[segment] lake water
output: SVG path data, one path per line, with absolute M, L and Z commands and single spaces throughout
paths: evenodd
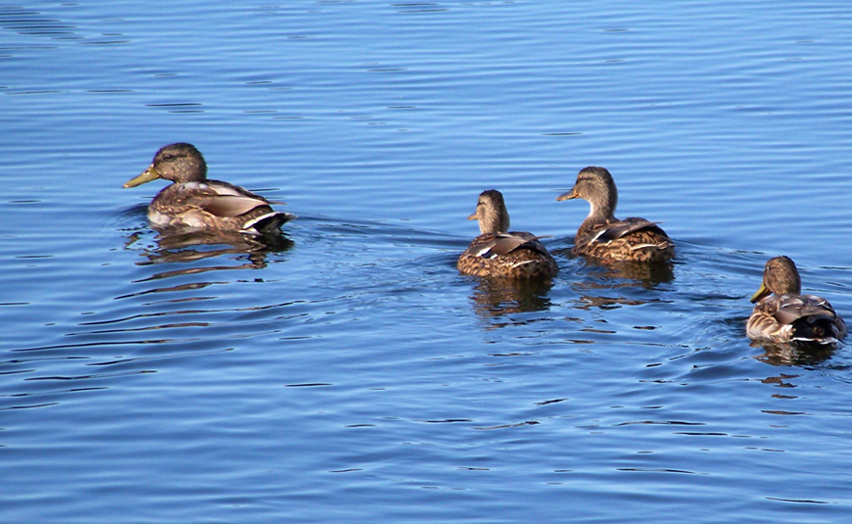
M 852 515 L 852 356 L 849 349 L 793 354 L 751 346 L 743 328 L 767 258 L 785 253 L 798 263 L 806 291 L 826 296 L 842 314 L 852 318 L 852 4 L 839 1 L 818 2 L 312 1 L 209 2 L 32 2 L 0 5 L 0 324 L 0 522 L 62 522 L 628 522 L 837 523 Z M 145 207 L 163 183 L 122 190 L 121 184 L 147 167 L 160 145 L 191 141 L 205 154 L 212 178 L 226 179 L 281 201 L 300 218 L 286 225 L 281 243 L 265 250 L 239 242 L 199 245 L 161 238 L 146 224 Z M 660 220 L 678 245 L 672 271 L 651 275 L 617 274 L 569 255 L 575 231 L 589 210 L 585 201 L 555 202 L 587 164 L 610 169 L 621 191 L 617 215 Z M 516 228 L 545 236 L 562 269 L 550 286 L 507 287 L 458 275 L 454 262 L 479 229 L 467 220 L 482 189 L 502 190 Z

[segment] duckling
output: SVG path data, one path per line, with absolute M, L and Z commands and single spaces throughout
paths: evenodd
M 483 277 L 535 278 L 551 278 L 558 272 L 558 266 L 544 245 L 533 234 L 526 232 L 508 232 L 510 220 L 501 192 L 491 189 L 480 194 L 475 212 L 468 217 L 469 220 L 478 220 L 481 234 L 475 238 L 458 260 L 457 267 L 464 274 Z
M 779 256 L 771 259 L 766 263 L 762 283 L 757 292 L 749 300 L 755 304 L 753 311 L 747 322 L 747 336 L 754 340 L 766 340 L 781 343 L 797 342 L 804 343 L 835 344 L 848 333 L 845 323 L 828 301 L 818 296 L 801 294 L 801 280 L 794 262 L 786 256 Z
M 640 262 L 669 261 L 674 255 L 674 243 L 657 223 L 635 217 L 620 220 L 614 217 L 617 201 L 617 191 L 612 175 L 603 167 L 586 167 L 579 172 L 576 182 L 572 190 L 557 197 L 557 201 L 579 198 L 587 200 L 591 207 L 590 213 L 578 229 L 572 252 L 576 255 L 583 255 L 605 262 L 633 261 Z
M 243 188 L 226 182 L 206 179 L 207 165 L 202 155 L 193 145 L 186 143 L 174 143 L 158 150 L 151 165 L 142 173 L 124 184 L 124 188 L 134 187 L 159 178 L 174 182 L 158 193 L 148 207 L 148 218 L 155 228 L 193 228 L 210 230 L 233 231 L 251 235 L 260 235 L 277 232 L 281 225 L 295 217 L 289 213 L 273 211 L 270 201 Z

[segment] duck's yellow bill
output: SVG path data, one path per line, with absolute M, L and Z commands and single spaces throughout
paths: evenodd
M 768 290 L 763 283 L 757 291 L 751 298 L 749 301 L 753 303 L 756 302 L 768 294 L 769 294 L 769 290 Z
M 122 186 L 126 188 L 134 187 L 159 178 L 159 176 L 155 169 L 152 163 L 144 172 L 128 181 Z
M 572 190 L 567 192 L 560 195 L 555 199 L 558 201 L 562 201 L 570 199 L 578 198 L 580 196 L 575 192 L 573 188 Z

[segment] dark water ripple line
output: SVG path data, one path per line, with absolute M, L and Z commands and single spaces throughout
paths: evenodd
M 135 314 L 114 319 L 80 322 L 79 326 L 95 326 L 122 323 L 145 318 L 166 317 L 174 315 L 213 315 L 227 313 L 239 313 L 269 311 L 301 305 L 316 305 L 336 302 L 346 296 L 319 300 L 297 300 L 261 306 L 251 306 L 234 308 L 206 309 L 193 309 L 162 311 Z M 161 304 L 183 303 L 185 300 L 174 301 L 154 302 L 143 304 L 147 306 L 153 306 Z M 301 317 L 304 313 L 293 313 L 295 314 L 282 316 L 283 319 Z M 205 297 L 197 300 L 215 300 L 220 297 Z M 69 333 L 74 335 L 86 333 Z M 155 329 L 162 326 L 154 326 Z
M 509 424 L 504 424 L 492 426 L 484 427 L 474 427 L 473 429 L 481 431 L 489 431 L 505 429 L 510 429 L 527 427 L 536 426 L 542 423 L 533 420 L 532 420 L 533 421 L 525 421 L 517 423 Z
M 196 357 L 200 355 L 226 353 L 233 351 L 233 347 L 218 349 L 209 349 L 194 351 L 180 351 L 162 354 L 138 356 L 123 358 L 115 358 L 107 360 L 95 361 L 97 357 L 91 356 L 64 357 L 50 358 L 30 358 L 4 362 L 1 364 L 12 363 L 18 364 L 35 362 L 62 361 L 70 361 L 85 362 L 84 366 L 115 366 L 138 363 L 151 362 L 157 362 L 172 359 L 178 359 L 188 357 Z M 4 373 L 7 374 L 13 374 L 30 373 L 39 371 L 35 368 L 23 370 L 17 370 L 13 373 Z M 25 381 L 38 380 L 51 377 L 38 377 L 26 378 Z M 156 372 L 155 370 L 143 370 L 138 373 L 145 373 Z M 103 374 L 99 374 L 98 377 L 103 376 Z M 81 378 L 76 376 L 70 378 Z
M 77 344 L 65 344 L 33 347 L 29 348 L 15 348 L 8 350 L 13 353 L 48 352 L 75 349 L 107 347 L 135 346 L 157 344 L 184 344 L 202 341 L 206 339 L 192 337 L 194 338 L 172 339 L 140 340 L 126 340 L 97 342 Z
M 106 325 L 110 324 L 128 322 L 139 319 L 160 317 L 176 315 L 202 315 L 210 313 L 232 311 L 230 310 L 217 310 L 188 309 L 184 310 L 175 310 L 136 314 L 125 317 L 100 321 L 91 321 L 77 323 L 81 326 L 89 326 Z M 88 332 L 78 333 L 71 332 L 70 335 L 76 335 L 85 334 Z M 160 326 L 153 326 L 150 328 L 156 328 Z
M 0 405 L 0 411 L 49 407 L 60 405 L 63 401 L 47 402 L 34 402 L 38 397 L 53 397 L 58 396 L 62 397 L 69 394 L 83 393 L 104 391 L 110 389 L 109 386 L 86 386 L 63 389 L 52 389 L 48 391 L 41 391 L 0 395 L 0 404 L 9 404 L 7 405 Z M 114 376 L 130 376 L 136 373 L 115 374 Z M 151 373 L 151 371 L 145 371 L 137 374 Z M 59 382 L 65 382 L 65 380 L 59 380 Z M 10 399 L 8 402 L 3 399 Z
M 237 269 L 256 269 L 255 265 L 251 263 L 247 263 L 241 266 L 208 266 L 196 268 L 183 268 L 172 271 L 159 272 L 145 278 L 134 281 L 133 283 L 139 283 L 163 280 L 179 276 L 201 274 L 213 271 L 225 271 Z M 219 284 L 224 284 L 228 282 L 215 282 L 192 284 L 186 284 L 189 286 L 195 286 Z M 161 292 L 158 289 L 150 292 Z M 148 265 L 153 265 L 157 263 L 145 264 Z M 169 291 L 169 289 L 165 289 L 162 291 Z
M 825 505 L 830 504 L 830 502 L 813 499 L 794 499 L 774 497 L 767 496 L 766 500 L 781 502 L 800 504 L 810 504 Z
M 135 370 L 137 371 L 119 372 L 107 372 L 95 374 L 69 375 L 52 375 L 26 378 L 25 380 L 34 382 L 39 381 L 69 381 L 88 380 L 108 378 L 112 378 L 131 375 L 156 373 L 156 370 Z M 74 391 L 82 391 L 78 389 L 79 390 L 69 390 L 69 392 Z M 51 391 L 52 395 L 56 393 L 56 391 Z M 91 390 L 87 388 L 86 391 Z
M 103 46 L 122 45 L 131 43 L 131 40 L 127 39 L 109 39 L 97 40 L 89 38 L 91 39 L 82 40 L 78 43 L 85 46 Z
M 182 284 L 169 287 L 159 287 L 122 295 L 115 296 L 113 300 L 122 300 L 132 298 L 142 297 L 153 294 L 189 291 L 201 289 L 216 285 L 226 285 L 231 283 L 227 281 L 211 281 L 206 282 L 202 282 Z M 159 276 L 132 281 L 131 283 L 134 284 L 159 280 L 163 278 L 169 277 Z M 175 276 L 183 276 L 189 274 L 193 274 L 183 270 L 178 270 Z M 202 300 L 217 297 L 192 297 L 196 300 Z
M 644 421 L 624 422 L 615 424 L 613 425 L 617 427 L 621 426 L 638 425 L 664 425 L 687 426 L 702 426 L 707 424 L 699 422 L 671 421 L 665 421 L 643 420 Z
M 68 336 L 98 335 L 135 332 L 154 330 L 165 329 L 202 327 L 209 327 L 214 324 L 207 322 L 185 322 L 183 323 L 178 323 L 162 324 L 154 326 L 149 326 L 137 328 L 130 328 L 110 330 L 97 330 L 85 332 L 71 332 L 65 334 Z
M 203 355 L 227 353 L 235 350 L 232 346 L 227 348 L 191 351 L 184 351 L 172 352 L 165 354 L 149 355 L 115 359 L 99 362 L 92 362 L 86 365 L 93 366 L 114 366 L 134 363 L 151 362 L 190 357 L 194 358 Z
M 23 368 L 25 369 L 11 370 L 7 370 L 0 372 L 0 375 L 7 375 L 26 374 L 31 373 L 36 371 L 36 368 Z M 0 364 L 8 364 L 5 362 L 0 362 Z M 17 363 L 16 361 L 12 363 Z
M 89 360 L 93 357 L 85 356 L 32 356 L 28 355 L 27 357 L 22 357 L 0 361 L 0 364 L 5 365 L 15 365 L 33 363 L 41 362 L 62 361 L 85 360 Z
M 57 46 L 47 45 L 9 45 L 7 46 L 0 46 L 0 51 L 10 51 L 33 50 L 50 50 L 57 49 Z M 13 55 L 6 55 L 7 57 Z
M 711 476 L 713 473 L 705 472 L 698 472 L 668 468 L 616 468 L 617 471 L 628 472 L 653 473 L 664 473 L 685 474 L 690 475 Z
M 46 403 L 35 404 L 23 405 L 18 405 L 6 407 L 0 407 L 0 410 L 5 411 L 12 410 L 16 410 L 33 409 L 51 407 L 56 406 L 60 404 L 60 402 L 48 402 Z

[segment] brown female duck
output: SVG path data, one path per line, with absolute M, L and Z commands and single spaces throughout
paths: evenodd
M 579 172 L 576 182 L 572 190 L 557 197 L 557 201 L 579 198 L 587 200 L 591 207 L 591 212 L 578 229 L 573 250 L 574 254 L 587 256 L 606 262 L 631 261 L 639 262 L 666 261 L 673 257 L 674 244 L 665 232 L 655 223 L 642 218 L 633 217 L 621 220 L 614 217 L 617 201 L 617 190 L 611 174 L 603 167 L 587 167 Z
M 276 232 L 281 225 L 295 217 L 289 213 L 273 211 L 268 200 L 241 187 L 225 182 L 206 179 L 207 167 L 203 156 L 192 144 L 177 143 L 163 147 L 157 152 L 151 165 L 141 174 L 125 183 L 123 187 L 129 188 L 160 178 L 174 182 L 158 193 L 148 207 L 148 218 L 156 228 L 191 228 L 240 232 L 252 235 L 258 235 Z
M 478 220 L 481 234 L 474 239 L 471 244 L 458 260 L 457 267 L 464 274 L 483 277 L 535 278 L 551 278 L 557 273 L 558 268 L 553 258 L 537 237 L 527 232 L 508 232 L 510 221 L 502 194 L 496 190 L 488 190 L 480 194 L 475 213 L 469 216 L 469 220 Z
M 806 343 L 833 344 L 846 335 L 847 329 L 845 323 L 826 299 L 813 295 L 802 295 L 800 277 L 794 262 L 786 256 L 771 258 L 766 264 L 762 283 L 759 289 L 751 298 L 751 302 L 756 302 L 753 312 L 747 322 L 747 336 L 754 340 L 766 340 L 781 343 L 797 342 Z

